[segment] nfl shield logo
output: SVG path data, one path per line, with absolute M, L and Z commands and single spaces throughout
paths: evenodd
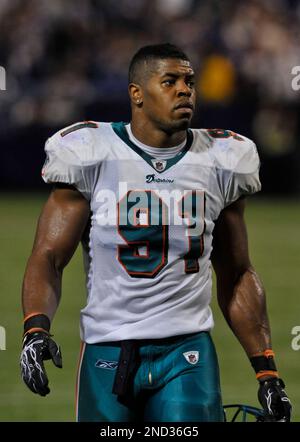
M 166 166 L 167 163 L 166 160 L 163 160 L 153 159 L 151 160 L 153 165 L 156 170 L 160 172 L 164 170 Z
M 187 361 L 188 362 L 193 365 L 194 365 L 198 362 L 199 358 L 199 352 L 197 351 L 191 351 L 183 353 L 183 355 Z

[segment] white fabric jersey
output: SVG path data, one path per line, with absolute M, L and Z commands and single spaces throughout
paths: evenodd
M 174 157 L 166 160 L 155 159 L 130 141 L 124 123 L 106 123 L 86 122 L 76 124 L 58 132 L 47 141 L 45 149 L 47 157 L 42 174 L 45 181 L 49 183 L 62 182 L 74 185 L 90 202 L 91 214 L 91 224 L 88 240 L 83 242 L 87 280 L 87 305 L 81 312 L 81 339 L 88 343 L 116 341 L 128 339 L 140 339 L 161 338 L 208 330 L 214 326 L 210 306 L 212 282 L 210 257 L 212 249 L 212 235 L 215 221 L 223 208 L 235 201 L 242 195 L 248 195 L 260 190 L 259 173 L 259 159 L 255 145 L 251 140 L 230 131 L 198 129 L 188 130 L 186 146 Z

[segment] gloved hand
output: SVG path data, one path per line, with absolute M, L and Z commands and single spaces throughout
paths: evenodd
M 42 396 L 46 396 L 50 391 L 48 384 L 48 380 L 43 361 L 51 359 L 56 367 L 62 368 L 62 358 L 60 348 L 50 336 L 47 332 L 37 331 L 39 332 L 27 333 L 25 336 L 23 342 L 23 347 L 20 360 L 21 370 L 21 375 L 23 380 L 30 390 Z
M 285 385 L 282 379 L 275 377 L 271 377 L 263 381 L 260 381 L 260 386 L 258 392 L 258 398 L 266 414 L 266 418 L 265 421 L 272 421 L 289 422 L 291 415 L 291 409 L 292 409 L 290 401 L 284 389 Z

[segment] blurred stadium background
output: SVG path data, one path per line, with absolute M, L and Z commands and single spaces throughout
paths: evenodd
M 294 420 L 300 421 L 299 353 L 291 348 L 291 329 L 300 323 L 299 305 L 300 263 L 299 195 L 300 191 L 300 92 L 292 89 L 292 67 L 300 65 L 300 0 L 221 1 L 205 0 L 39 0 L 0 0 L 0 65 L 6 69 L 6 90 L 0 90 L 0 135 L 1 151 L 0 174 L 0 325 L 7 329 L 7 349 L 0 352 L 0 421 L 74 421 L 74 390 L 79 343 L 78 321 L 80 308 L 86 302 L 80 249 L 65 273 L 62 303 L 53 324 L 53 331 L 63 350 L 64 368 L 59 370 L 47 364 L 52 392 L 47 398 L 36 397 L 21 383 L 18 363 L 22 328 L 20 295 L 23 272 L 32 244 L 38 214 L 49 191 L 39 176 L 44 159 L 43 147 L 45 140 L 59 128 L 84 119 L 108 121 L 129 120 L 129 105 L 127 97 L 127 67 L 132 56 L 141 45 L 168 41 L 180 45 L 190 56 L 197 71 L 198 104 L 193 126 L 198 127 L 217 127 L 228 128 L 254 139 L 261 157 L 261 177 L 263 188 L 261 194 L 249 200 L 247 215 L 252 260 L 266 287 L 274 345 L 279 368 L 294 406 Z M 256 381 L 245 355 L 222 318 L 214 298 L 216 325 L 213 334 L 219 355 L 224 403 L 237 402 L 258 406 Z

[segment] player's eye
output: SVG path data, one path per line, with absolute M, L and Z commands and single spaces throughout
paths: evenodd
M 168 80 L 164 80 L 163 83 L 165 86 L 170 86 L 174 84 L 175 84 L 175 79 L 166 79 Z
M 195 85 L 195 81 L 193 80 L 189 80 L 188 79 L 187 84 L 190 88 L 193 88 Z

